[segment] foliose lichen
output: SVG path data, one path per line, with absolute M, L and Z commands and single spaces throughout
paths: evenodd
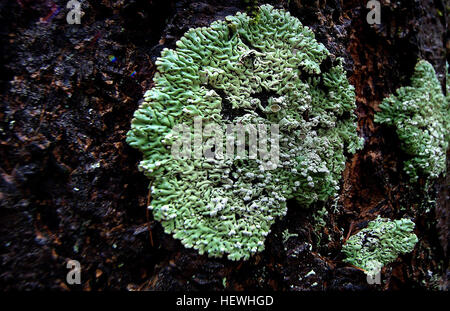
M 349 238 L 343 246 L 342 251 L 346 256 L 344 261 L 361 268 L 368 272 L 372 271 L 394 261 L 399 255 L 411 252 L 418 241 L 417 237 L 413 232 L 415 224 L 410 219 L 391 220 L 379 217 L 369 223 L 368 226 Z
M 449 65 L 450 64 L 446 63 L 446 95 L 447 105 L 449 105 L 450 107 L 450 78 Z
M 319 200 L 324 201 L 339 190 L 339 180 L 345 165 L 344 152 L 354 153 L 362 144 L 362 139 L 358 138 L 354 113 L 355 103 L 354 88 L 348 82 L 340 59 L 333 62 L 327 49 L 315 40 L 313 32 L 287 12 L 263 4 L 259 9 L 257 22 L 241 12 L 227 17 L 225 21 L 217 21 L 206 27 L 191 29 L 176 43 L 177 49 L 164 49 L 156 63 L 158 71 L 154 78 L 155 86 L 144 94 L 144 101 L 135 113 L 127 139 L 129 144 L 143 152 L 144 157 L 138 168 L 152 180 L 150 208 L 156 220 L 160 221 L 166 233 L 171 233 L 186 246 L 215 257 L 227 255 L 230 260 L 248 259 L 251 255 L 264 249 L 264 241 L 277 217 L 285 216 L 287 209 L 286 201 L 295 198 L 303 207 Z M 252 159 L 248 157 L 220 158 L 173 157 L 171 151 L 178 142 L 187 137 L 171 130 L 181 124 L 193 128 L 195 118 L 200 118 L 205 126 L 203 137 L 212 138 L 215 134 L 205 131 L 208 123 L 219 124 L 224 131 L 229 124 L 279 124 L 279 135 L 270 139 L 279 142 L 279 164 L 267 170 L 261 159 Z M 195 131 L 186 138 L 203 139 Z M 203 144 L 204 150 L 211 150 L 211 145 Z
M 435 178 L 445 171 L 446 165 L 446 152 L 450 138 L 450 104 L 444 95 L 440 84 L 432 65 L 424 60 L 417 62 L 411 81 L 411 86 L 401 87 L 393 94 L 384 100 L 380 106 L 381 112 L 375 113 L 375 122 L 395 127 L 397 135 L 401 141 L 401 149 L 411 157 L 404 164 L 404 170 L 410 177 L 412 182 L 417 181 L 420 175 L 431 178 Z

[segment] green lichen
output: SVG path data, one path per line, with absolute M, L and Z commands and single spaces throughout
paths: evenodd
M 232 260 L 247 259 L 253 254 L 264 249 L 264 241 L 277 217 L 285 216 L 287 210 L 286 201 L 295 198 L 303 207 L 320 200 L 324 201 L 339 190 L 339 180 L 345 165 L 344 151 L 352 153 L 361 146 L 362 140 L 357 137 L 355 117 L 353 113 L 355 106 L 354 88 L 348 82 L 341 61 L 333 62 L 327 49 L 315 40 L 313 32 L 287 12 L 265 5 L 259 8 L 257 23 L 243 13 L 227 17 L 225 21 L 217 21 L 206 27 L 191 29 L 177 42 L 175 50 L 164 49 L 156 63 L 158 71 L 154 78 L 155 86 L 144 94 L 145 100 L 135 113 L 127 139 L 129 144 L 143 152 L 144 156 L 138 167 L 152 181 L 152 201 L 149 207 L 166 232 L 172 234 L 186 246 L 215 257 L 226 255 Z M 221 158 L 188 157 L 178 158 L 172 156 L 171 150 L 183 139 L 202 139 L 195 130 L 187 137 L 171 130 L 182 123 L 189 128 L 194 128 L 194 119 L 200 119 L 205 126 L 212 123 L 218 124 L 224 131 L 229 124 L 279 124 L 279 135 L 271 138 L 273 142 L 279 139 L 279 164 L 271 169 L 266 169 L 261 160 L 247 157 Z M 204 151 L 212 146 L 203 144 Z M 210 138 L 215 135 L 202 133 Z
M 424 60 L 420 60 L 415 68 L 415 72 L 411 79 L 411 86 L 401 87 L 396 91 L 396 95 L 392 95 L 385 99 L 380 106 L 381 111 L 375 115 L 375 122 L 391 126 L 395 126 L 397 134 L 401 141 L 401 147 L 410 157 L 404 164 L 404 169 L 414 183 L 418 179 L 419 175 L 434 178 L 446 170 L 446 153 L 450 136 L 450 106 L 442 91 L 441 86 L 432 65 Z
M 286 244 L 288 240 L 292 237 L 298 237 L 298 234 L 296 233 L 289 233 L 289 231 L 290 230 L 286 229 L 282 232 L 282 236 L 283 244 Z
M 450 78 L 449 65 L 450 64 L 446 63 L 446 98 L 448 107 L 450 107 Z
M 317 245 L 320 245 L 322 239 L 323 233 L 323 229 L 326 225 L 326 219 L 328 215 L 328 212 L 325 206 L 321 209 L 317 209 L 313 214 L 313 220 L 314 232 L 318 238 Z
M 350 237 L 344 245 L 342 250 L 346 257 L 344 261 L 361 268 L 368 272 L 379 269 L 383 266 L 394 261 L 399 255 L 411 252 L 418 240 L 417 236 L 413 232 L 415 224 L 410 220 L 406 219 L 396 220 L 392 221 L 388 219 L 379 217 L 370 222 L 367 227 L 356 234 Z

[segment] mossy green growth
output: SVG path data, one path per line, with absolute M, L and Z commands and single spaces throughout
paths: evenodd
M 410 219 L 391 220 L 379 217 L 369 223 L 368 226 L 349 238 L 343 246 L 342 251 L 346 256 L 345 261 L 369 272 L 376 268 L 380 268 L 385 265 L 392 262 L 401 254 L 407 253 L 411 252 L 418 241 L 417 237 L 413 232 L 415 224 Z
M 417 62 L 411 81 L 411 86 L 401 87 L 392 95 L 385 99 L 380 106 L 381 112 L 375 114 L 375 121 L 379 123 L 394 126 L 401 141 L 401 147 L 411 158 L 404 163 L 404 169 L 414 183 L 418 179 L 419 175 L 434 178 L 446 170 L 446 153 L 450 137 L 450 104 L 444 95 L 440 84 L 432 65 L 424 60 Z
M 144 101 L 136 112 L 126 141 L 145 155 L 138 168 L 152 180 L 152 201 L 149 207 L 166 232 L 181 240 L 183 245 L 214 257 L 226 255 L 231 260 L 247 259 L 253 254 L 264 249 L 264 241 L 277 217 L 285 216 L 287 209 L 286 201 L 294 198 L 305 207 L 319 200 L 325 201 L 339 190 L 339 180 L 346 164 L 344 152 L 354 153 L 363 144 L 356 131 L 354 89 L 347 80 L 341 60 L 333 62 L 327 49 L 315 40 L 313 32 L 287 12 L 265 5 L 259 8 L 257 21 L 241 13 L 213 23 L 208 27 L 190 29 L 176 44 L 176 50 L 164 49 L 156 63 L 158 71 L 154 78 L 155 86 L 144 94 Z M 272 169 L 266 169 L 261 160 L 248 157 L 220 158 L 173 157 L 171 151 L 184 135 L 171 130 L 181 123 L 189 128 L 195 128 L 194 118 L 201 118 L 206 133 L 207 124 L 218 124 L 224 131 L 229 124 L 262 125 L 279 124 L 279 133 L 269 139 L 279 142 L 279 163 Z M 195 141 L 200 135 L 194 131 L 190 137 Z M 205 143 L 203 151 L 211 146 Z

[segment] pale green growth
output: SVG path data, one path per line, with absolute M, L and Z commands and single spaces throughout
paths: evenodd
M 282 232 L 282 239 L 284 244 L 292 237 L 298 237 L 298 234 L 294 233 L 289 233 L 289 231 L 290 230 L 286 229 Z
M 381 268 L 383 266 L 394 261 L 399 255 L 411 252 L 418 241 L 417 237 L 413 232 L 415 224 L 409 219 L 392 220 L 378 217 L 369 223 L 367 227 L 349 238 L 343 246 L 342 251 L 346 256 L 345 261 L 353 265 L 361 268 L 368 272 L 372 271 L 377 267 Z
M 434 178 L 446 170 L 446 153 L 450 136 L 450 106 L 444 95 L 433 66 L 425 60 L 420 60 L 416 66 L 414 74 L 411 79 L 411 86 L 401 87 L 396 91 L 396 95 L 392 95 L 385 99 L 380 106 L 381 111 L 374 116 L 376 122 L 396 127 L 397 134 L 401 141 L 401 148 L 412 158 L 404 162 L 404 170 L 410 176 L 412 181 L 417 181 L 419 175 L 427 176 Z
M 156 64 L 159 72 L 154 77 L 155 86 L 144 94 L 145 101 L 135 113 L 127 139 L 130 145 L 142 151 L 145 156 L 138 168 L 153 180 L 151 209 L 155 219 L 161 222 L 166 233 L 171 233 L 185 245 L 214 257 L 228 256 L 231 260 L 247 259 L 253 254 L 264 249 L 264 241 L 277 217 L 285 216 L 287 209 L 286 200 L 295 198 L 303 207 L 319 200 L 325 201 L 339 190 L 339 180 L 345 165 L 344 151 L 351 153 L 362 146 L 362 139 L 358 138 L 354 113 L 355 105 L 354 88 L 348 82 L 341 61 L 321 67 L 330 54 L 326 48 L 315 40 L 313 32 L 287 12 L 265 5 L 260 7 L 257 21 L 253 21 L 245 14 L 240 13 L 212 23 L 210 27 L 191 29 L 176 43 L 176 50 L 164 49 Z M 280 147 L 279 164 L 275 170 L 264 170 L 259 159 L 177 159 L 171 155 L 171 149 L 178 138 L 171 130 L 175 125 L 182 124 L 192 127 L 196 116 L 202 118 L 203 125 L 214 122 L 224 128 L 229 124 L 280 124 Z
M 446 92 L 447 106 L 449 109 L 450 105 L 450 80 L 449 65 L 450 64 L 446 63 Z

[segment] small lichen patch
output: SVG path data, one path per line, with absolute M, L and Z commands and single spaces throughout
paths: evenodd
M 346 255 L 345 261 L 363 269 L 367 272 L 373 272 L 374 269 L 378 269 L 385 265 L 394 261 L 399 255 L 411 252 L 418 240 L 417 236 L 413 232 L 415 224 L 410 219 L 402 219 L 392 221 L 388 219 L 379 217 L 370 222 L 367 227 L 349 238 L 342 248 L 342 252 Z
M 404 169 L 413 182 L 418 180 L 419 175 L 434 178 L 445 172 L 446 164 L 446 153 L 450 136 L 450 104 L 443 94 L 441 86 L 432 65 L 424 60 L 420 60 L 415 68 L 415 72 L 411 79 L 411 86 L 401 87 L 392 95 L 385 99 L 380 106 L 381 112 L 375 114 L 375 122 L 391 126 L 395 126 L 397 134 L 401 141 L 401 147 L 411 158 L 404 162 Z

